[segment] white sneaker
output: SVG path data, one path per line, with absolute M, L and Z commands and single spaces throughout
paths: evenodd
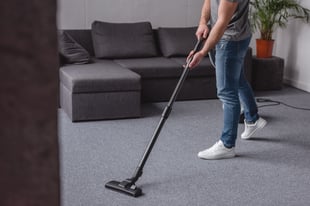
M 245 129 L 243 133 L 241 135 L 241 139 L 247 140 L 245 139 L 250 139 L 255 132 L 263 128 L 267 123 L 267 121 L 260 117 L 256 122 L 252 124 L 249 124 L 245 122 L 244 121 L 245 125 Z
M 228 158 L 232 158 L 236 156 L 235 155 L 234 147 L 230 148 L 226 148 L 221 140 L 220 140 L 213 145 L 213 146 L 208 149 L 205 150 L 198 153 L 198 157 L 202 159 L 212 160 Z

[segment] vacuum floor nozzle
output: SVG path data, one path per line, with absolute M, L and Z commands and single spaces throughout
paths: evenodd
M 138 196 L 142 195 L 142 190 L 139 188 L 134 184 L 128 184 L 128 182 L 126 181 L 121 182 L 117 181 L 111 181 L 107 183 L 106 182 L 105 187 L 114 191 L 123 193 L 134 197 L 138 197 Z

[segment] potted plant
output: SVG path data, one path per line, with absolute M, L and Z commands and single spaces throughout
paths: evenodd
M 272 37 L 274 30 L 279 27 L 282 28 L 286 27 L 289 20 L 293 18 L 302 20 L 308 23 L 309 22 L 310 10 L 300 5 L 297 0 L 250 0 L 250 19 L 251 25 L 254 31 L 260 31 L 260 39 L 256 39 L 257 58 L 267 58 L 272 56 L 272 53 L 274 41 Z

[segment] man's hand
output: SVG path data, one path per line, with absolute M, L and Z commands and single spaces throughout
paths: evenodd
M 194 54 L 194 51 L 191 51 L 188 56 L 187 59 L 187 63 L 189 63 L 189 68 L 192 69 L 199 65 L 199 64 L 204 57 L 206 55 L 201 51 L 200 51 Z
M 201 38 L 205 39 L 207 38 L 209 33 L 209 29 L 207 25 L 203 24 L 200 24 L 197 29 L 196 34 L 197 39 L 200 40 Z
M 189 68 L 192 69 L 196 67 L 201 61 L 202 59 L 205 55 L 204 53 L 200 51 L 195 54 L 194 55 L 194 51 L 191 51 L 188 56 L 187 59 L 187 64 L 190 60 Z M 198 40 L 205 39 L 208 37 L 209 32 L 209 28 L 208 26 L 204 24 L 200 24 L 198 27 L 196 32 L 196 36 Z

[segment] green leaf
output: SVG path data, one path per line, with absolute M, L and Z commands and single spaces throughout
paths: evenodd
M 310 10 L 302 6 L 295 0 L 251 0 L 250 3 L 250 16 L 249 16 L 253 32 L 259 30 L 261 34 L 261 38 L 269 40 L 272 39 L 272 35 L 274 30 L 278 27 L 285 28 L 290 19 L 299 19 L 305 22 L 305 23 L 309 23 L 310 17 Z

